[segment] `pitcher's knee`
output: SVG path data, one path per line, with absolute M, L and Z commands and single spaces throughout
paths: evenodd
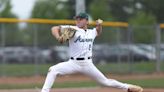
M 52 74 L 56 75 L 60 72 L 56 71 L 56 70 L 54 66 L 51 66 L 48 71 L 48 73 L 52 73 Z
M 49 67 L 48 72 L 51 72 L 52 71 L 52 67 L 53 66 Z

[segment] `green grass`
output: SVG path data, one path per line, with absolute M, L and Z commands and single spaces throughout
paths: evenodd
M 147 79 L 133 80 L 123 80 L 123 82 L 131 83 L 134 84 L 142 86 L 146 88 L 164 88 L 164 78 L 159 78 L 157 79 Z
M 154 62 L 138 62 L 136 63 L 111 63 L 100 66 L 100 65 L 97 66 L 100 70 L 101 71 L 105 73 L 122 73 L 120 74 L 125 73 L 152 73 L 156 71 L 156 63 Z M 163 71 L 164 73 L 164 62 L 161 62 L 161 71 Z
M 164 88 L 164 78 L 155 79 L 151 78 L 153 79 L 148 79 L 132 80 L 119 80 L 122 82 L 134 84 L 139 85 L 145 88 Z M 80 81 L 76 82 L 63 82 L 65 83 L 61 82 L 63 83 L 56 82 L 53 87 L 54 88 L 73 88 L 78 87 L 76 88 L 81 87 L 95 87 L 99 86 L 96 82 L 92 81 Z M 32 88 L 37 88 L 35 87 L 40 88 L 41 88 L 43 84 L 25 84 L 21 83 L 23 84 L 0 84 L 0 89 L 25 89 L 29 88 L 31 89 Z
M 71 88 L 86 87 L 96 87 L 97 85 L 95 82 L 91 81 L 82 81 L 80 82 L 71 82 L 57 83 L 54 84 L 53 88 Z M 35 87 L 40 88 L 41 88 L 43 84 L 0 84 L 0 89 L 26 89 L 37 88 Z
M 102 65 L 97 65 L 98 69 L 104 73 L 111 73 L 118 74 L 122 73 L 120 74 L 135 73 L 152 73 L 156 71 L 156 66 L 155 62 L 140 62 L 136 63 L 131 63 L 133 64 L 127 63 L 110 63 Z M 1 63 L 0 68 L 0 76 L 30 76 L 38 74 L 39 75 L 43 75 L 47 74 L 47 71 L 50 66 L 53 66 L 49 64 L 40 64 L 36 66 L 37 65 L 31 64 L 10 64 L 2 65 Z M 164 62 L 162 62 L 161 65 L 161 71 L 163 71 L 164 73 Z
M 151 73 L 155 72 L 155 62 L 140 62 L 138 63 L 129 64 L 127 63 L 112 63 L 101 65 L 97 65 L 98 68 L 104 73 L 126 74 L 129 73 Z M 38 66 L 31 64 L 10 64 L 8 65 L 0 65 L 0 72 L 1 76 L 31 76 L 37 74 L 46 76 L 48 68 L 53 65 L 47 64 L 39 64 Z M 164 88 L 164 78 L 157 78 L 159 79 L 151 78 L 151 77 L 148 79 L 140 79 L 134 80 L 136 79 L 124 80 L 120 80 L 120 81 L 128 83 L 130 83 L 143 86 L 143 87 L 152 88 L 150 87 L 157 88 Z M 55 83 L 53 87 L 58 88 L 62 88 L 79 87 L 94 87 L 98 86 L 96 82 L 92 81 L 80 81 L 76 82 L 65 82 L 59 83 L 61 82 Z M 32 84 L 28 83 L 24 84 L 11 84 L 3 83 L 5 84 L 0 84 L 0 89 L 19 89 L 30 88 L 34 88 L 36 87 L 41 88 L 43 84 Z M 164 62 L 162 62 L 161 65 L 161 70 L 164 71 Z
M 130 80 L 118 80 L 122 82 L 129 83 L 139 85 L 146 88 L 164 88 L 164 78 L 152 79 L 154 78 L 150 79 L 144 79 L 134 80 L 136 79 Z M 94 81 L 83 81 L 79 82 L 73 82 L 61 83 L 57 83 L 53 86 L 58 88 L 65 87 L 63 88 L 72 87 L 93 87 L 100 86 Z
M 0 66 L 0 73 L 1 75 L 10 76 L 31 76 L 37 74 L 41 75 L 46 74 L 48 69 L 50 66 L 49 64 L 44 64 L 36 66 L 37 65 L 31 64 L 10 64 L 6 65 Z

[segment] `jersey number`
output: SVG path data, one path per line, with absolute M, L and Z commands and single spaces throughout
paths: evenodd
M 89 44 L 89 50 L 91 50 L 91 44 Z

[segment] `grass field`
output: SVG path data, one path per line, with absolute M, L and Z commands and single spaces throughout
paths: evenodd
M 137 79 L 123 80 L 118 80 L 122 82 L 129 83 L 139 85 L 145 88 L 164 88 L 164 78 L 160 78 L 156 79 L 157 78 L 153 79 L 155 78 L 150 79 L 152 78 L 148 79 L 139 79 L 135 80 Z M 70 82 L 55 82 L 54 87 L 55 88 L 72 88 L 87 87 L 95 87 L 99 86 L 96 82 L 92 81 L 74 81 Z M 15 84 L 17 83 L 13 84 L 14 83 L 10 84 L 6 83 L 0 84 L 0 89 L 29 89 L 37 87 L 40 88 L 42 87 L 43 83 L 24 83 L 22 80 L 22 84 Z
M 121 74 L 138 73 L 154 73 L 156 70 L 156 66 L 155 62 L 139 62 L 137 63 L 110 63 L 102 65 L 97 65 L 98 69 L 104 73 L 108 73 Z M 23 76 L 40 75 L 44 75 L 46 74 L 49 67 L 53 65 L 47 64 L 40 64 L 36 65 L 32 64 L 7 64 L 5 65 L 0 65 L 0 75 L 3 76 L 1 75 L 10 76 Z M 162 62 L 161 65 L 161 71 L 163 71 L 164 73 L 164 62 Z
M 121 63 L 112 63 L 101 65 L 97 65 L 97 66 L 102 72 L 107 74 L 109 73 L 114 74 L 118 74 L 118 76 L 126 75 L 130 73 L 131 74 L 150 74 L 155 72 L 155 63 L 153 62 L 141 62 L 133 64 Z M 26 76 L 41 75 L 45 76 L 49 67 L 52 65 L 48 64 L 40 64 L 36 66 L 37 65 L 29 64 L 12 64 L 8 65 L 1 65 L 0 70 L 1 77 L 2 76 L 19 77 Z M 119 79 L 119 81 L 140 85 L 147 88 L 164 88 L 164 77 L 160 77 L 156 78 L 150 76 L 149 78 L 131 79 Z M 72 81 L 60 82 L 56 82 L 54 86 L 56 88 L 63 88 L 82 87 L 96 87 L 98 86 L 96 82 L 89 80 L 84 80 L 80 81 Z M 22 89 L 38 87 L 42 87 L 43 83 L 44 82 L 30 83 L 24 83 L 22 80 L 22 83 L 11 83 L 11 84 L 7 82 L 5 83 L 0 83 L 0 89 Z M 162 61 L 161 66 L 161 70 L 164 71 L 164 64 Z

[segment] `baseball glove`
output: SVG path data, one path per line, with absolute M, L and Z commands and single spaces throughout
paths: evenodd
M 69 27 L 67 28 L 62 28 L 60 29 L 60 33 L 59 42 L 62 43 L 66 42 L 68 40 L 73 37 L 76 31 L 75 29 Z

